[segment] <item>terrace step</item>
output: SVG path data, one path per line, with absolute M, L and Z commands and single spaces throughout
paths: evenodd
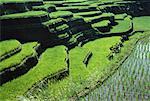
M 83 18 L 84 17 L 78 16 L 73 16 L 73 17 L 68 20 L 67 19 L 67 24 L 71 27 L 82 25 L 86 24 L 86 23 Z
M 29 11 L 27 12 L 19 13 L 13 14 L 9 14 L 1 16 L 0 15 L 0 20 L 4 20 L 13 19 L 22 19 L 33 18 L 37 19 L 35 18 L 41 18 L 41 19 L 46 16 L 48 16 L 48 13 L 44 11 Z
M 63 24 L 59 26 L 51 28 L 49 28 L 49 30 L 50 33 L 60 34 L 65 33 L 69 30 L 69 26 L 67 24 Z
M 64 74 L 67 72 L 68 72 L 67 63 L 65 60 L 67 57 L 66 47 L 64 46 L 55 46 L 57 47 L 50 48 L 45 51 L 41 56 L 41 58 L 36 66 L 29 71 L 25 74 L 15 79 L 10 82 L 5 83 L 3 86 L 0 86 L 0 93 L 1 91 L 0 99 L 7 95 L 6 99 L 9 98 L 7 99 L 12 98 L 10 99 L 15 100 L 18 95 L 22 95 L 26 93 L 26 92 L 32 88 L 36 87 L 40 82 L 44 82 L 45 80 L 49 80 L 57 78 L 60 79 L 64 76 L 62 76 Z M 59 75 L 61 71 L 62 74 L 62 75 L 61 75 Z M 15 91 L 14 89 L 15 87 Z
M 112 27 L 109 33 L 107 34 L 119 35 L 123 35 L 124 34 L 131 33 L 133 30 L 133 24 L 130 18 L 128 17 L 127 17 L 123 20 L 118 20 L 114 21 L 117 22 L 117 25 L 113 26 Z
M 87 0 L 84 0 L 80 1 L 44 1 L 44 4 L 53 4 L 57 7 L 63 7 L 64 5 L 65 3 L 65 5 L 69 4 L 78 3 L 82 3 L 86 1 Z
M 99 22 L 103 20 L 108 20 L 113 23 L 114 21 L 114 14 L 112 13 L 104 13 L 98 16 L 90 17 L 84 17 L 84 19 L 86 22 L 91 24 Z
M 46 26 L 50 28 L 56 27 L 61 25 L 65 23 L 65 19 L 61 18 L 56 18 L 58 19 L 52 19 L 42 23 L 42 25 Z
M 109 32 L 111 27 L 111 22 L 108 20 L 105 20 L 101 21 L 97 23 L 92 24 L 93 29 L 94 28 L 96 28 L 101 32 Z
M 55 5 L 45 4 L 46 5 L 37 6 L 33 6 L 32 9 L 36 11 L 42 10 L 43 11 L 50 12 L 48 13 L 56 11 L 56 9 Z
M 76 13 L 73 15 L 77 16 L 90 17 L 100 15 L 103 13 L 100 11 L 89 11 L 91 12 L 86 12 Z
M 15 40 L 9 40 L 1 41 L 0 43 L 0 47 L 1 51 L 0 52 L 0 63 L 3 59 L 4 60 L 19 52 L 20 51 L 22 47 L 21 48 L 21 43 L 18 41 L 14 39 Z
M 73 17 L 73 13 L 68 11 L 55 11 L 57 12 L 53 12 L 49 14 L 50 18 L 54 19 L 57 18 L 68 18 Z
M 79 33 L 77 33 L 71 36 L 70 40 L 69 40 L 67 45 L 69 46 L 67 47 L 73 47 L 75 46 L 80 42 L 78 41 L 80 37 L 83 37 L 83 35 L 80 31 Z
M 98 12 L 97 7 L 93 6 L 72 6 L 70 7 L 57 7 L 56 10 L 63 11 L 70 11 L 74 13 L 82 12 L 95 11 L 97 10 Z
M 13 79 L 18 77 L 19 76 L 24 74 L 34 66 L 37 62 L 38 61 L 36 57 L 37 55 L 36 51 L 35 51 L 39 45 L 39 44 L 35 42 L 33 43 L 29 43 L 23 44 L 21 51 L 15 54 L 9 58 L 6 59 L 0 62 L 0 74 L 1 80 L 0 85 L 1 85 Z
M 69 34 L 67 33 L 63 33 L 65 34 L 60 34 L 59 33 L 58 38 L 62 40 L 65 39 L 69 38 Z
M 69 6 L 89 6 L 90 4 L 91 3 L 84 2 L 82 3 L 73 3 L 65 4 L 67 3 L 63 4 L 64 7 Z
M 72 35 L 80 32 L 86 30 L 90 29 L 91 25 L 87 24 L 82 17 L 78 16 L 74 16 L 74 17 L 68 20 L 67 23 L 68 24 L 70 28 L 69 29 L 70 34 Z
M 115 20 L 124 20 L 128 15 L 125 13 L 121 14 L 116 14 L 115 16 Z

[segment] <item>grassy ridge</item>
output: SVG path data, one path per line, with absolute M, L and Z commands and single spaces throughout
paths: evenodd
M 103 13 L 100 11 L 91 11 L 89 12 L 84 12 L 76 13 L 73 15 L 78 16 L 87 16 L 92 15 L 99 14 L 99 15 Z
M 0 20 L 7 19 L 11 19 L 20 18 L 24 18 L 35 17 L 39 17 L 43 16 L 48 15 L 48 13 L 44 11 L 29 11 L 27 12 L 21 13 L 11 14 L 0 16 Z
M 137 31 L 145 31 L 143 30 L 148 31 L 150 30 L 150 17 L 148 16 L 145 16 L 141 17 L 137 17 L 133 18 L 134 29 Z
M 22 45 L 22 48 L 20 52 L 18 53 L 17 53 L 9 58 L 4 60 L 1 62 L 0 63 L 0 71 L 2 71 L 4 69 L 11 68 L 9 67 L 14 67 L 22 63 L 22 61 L 30 56 L 35 55 L 36 55 L 36 52 L 34 48 L 35 47 L 39 44 L 37 42 L 33 42 L 31 43 L 27 43 Z
M 41 23 L 46 26 L 54 26 L 59 23 L 64 22 L 64 19 L 62 18 L 58 18 L 56 19 L 52 19 L 46 22 Z
M 111 22 L 108 20 L 103 20 L 103 21 L 96 23 L 92 24 L 92 27 L 96 28 L 103 27 L 107 27 Z
M 116 14 L 115 17 L 116 20 L 124 20 L 124 18 L 128 16 L 126 13 L 122 13 L 124 14 Z
M 120 33 L 125 32 L 132 28 L 132 24 L 131 20 L 116 20 L 117 23 L 119 23 L 115 26 L 113 26 L 110 32 L 111 33 Z
M 0 43 L 0 50 L 1 48 L 0 53 L 0 60 L 4 55 L 9 54 L 9 52 L 13 51 L 14 50 L 19 48 L 20 47 L 21 49 L 21 43 L 18 41 L 14 39 L 10 40 L 2 41 Z
M 112 13 L 104 13 L 98 16 L 90 17 L 86 17 L 84 18 L 86 22 L 92 22 L 93 20 L 100 19 L 105 19 L 106 20 L 107 19 L 108 20 L 112 17 L 114 17 L 114 14 Z
M 49 14 L 50 18 L 61 18 L 73 16 L 72 12 L 66 11 L 56 11 L 58 12 L 53 12 Z
M 110 38 L 106 38 L 98 39 L 94 41 L 90 42 L 86 44 L 82 47 L 77 47 L 69 51 L 70 55 L 70 70 L 69 77 L 59 82 L 53 84 L 49 84 L 49 87 L 41 93 L 39 93 L 38 98 L 40 100 L 46 99 L 55 100 L 67 100 L 69 96 L 71 96 L 80 91 L 90 84 L 91 84 L 97 79 L 105 75 L 104 71 L 108 71 L 106 70 L 109 69 L 108 65 L 110 62 L 107 58 L 106 56 L 108 55 L 110 51 L 109 48 L 120 40 L 120 37 L 112 37 Z M 83 61 L 85 57 L 88 53 L 89 51 L 92 52 L 93 56 L 91 58 L 87 67 L 84 65 Z M 104 44 L 105 42 L 105 46 Z
M 39 59 L 39 63 L 27 73 L 24 75 L 1 86 L 0 89 L 1 94 L 0 95 L 0 99 L 3 100 L 16 100 L 16 97 L 19 96 L 23 95 L 28 89 L 32 87 L 32 85 L 36 83 L 45 77 L 51 74 L 53 74 L 59 71 L 59 70 L 66 69 L 67 65 L 65 61 L 66 55 L 65 46 L 58 46 L 56 47 L 47 49 L 42 55 L 40 61 Z
M 0 3 L 19 3 L 32 2 L 40 2 L 44 0 L 1 0 Z

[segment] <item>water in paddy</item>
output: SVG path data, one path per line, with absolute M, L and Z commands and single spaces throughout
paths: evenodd
M 81 100 L 86 101 L 150 101 L 150 37 L 148 37 L 144 39 L 139 41 L 131 55 L 128 58 L 123 64 L 116 72 L 116 73 L 100 86 L 83 98 L 81 98 Z

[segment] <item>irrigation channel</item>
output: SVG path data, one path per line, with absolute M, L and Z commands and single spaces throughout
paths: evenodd
M 150 37 L 148 37 L 144 39 L 139 41 L 135 47 L 134 51 L 131 54 L 119 69 L 106 81 L 100 86 L 91 92 L 83 98 L 81 98 L 81 100 L 86 101 L 150 101 Z

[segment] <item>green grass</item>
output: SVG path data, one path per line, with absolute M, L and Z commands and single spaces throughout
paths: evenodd
M 134 30 L 139 31 L 146 31 L 150 30 L 150 16 L 143 16 L 141 17 L 137 17 L 133 18 L 133 20 Z
M 85 0 L 64 0 L 56 1 L 53 0 L 49 1 L 44 1 L 44 4 L 64 4 L 73 3 L 77 3 L 87 1 Z
M 62 4 L 65 6 L 89 6 L 91 4 L 88 2 L 84 2 L 82 3 L 74 3 Z
M 64 11 L 71 10 L 78 10 L 76 11 L 81 10 L 87 10 L 87 11 L 91 8 L 96 7 L 94 6 L 82 6 L 78 5 L 80 6 L 72 6 L 62 7 L 58 7 L 55 9 Z
M 108 5 L 103 4 L 105 5 L 100 5 L 98 8 L 101 10 L 108 8 L 114 7 L 118 7 L 123 5 L 115 4 L 106 4 Z
M 20 2 L 24 2 L 24 0 L 0 0 L 1 3 L 7 3 L 14 2 L 19 3 Z
M 65 79 L 59 82 L 53 84 L 49 84 L 49 86 L 47 90 L 46 88 L 43 92 L 39 93 L 38 98 L 41 100 L 45 98 L 47 98 L 53 100 L 68 100 L 68 97 L 84 89 L 84 87 L 88 86 L 101 77 L 105 76 L 107 69 L 109 69 L 108 64 L 109 66 L 110 62 L 107 58 L 107 54 L 108 55 L 110 51 L 109 48 L 113 45 L 114 45 L 119 41 L 120 37 L 109 37 L 111 38 L 106 38 L 98 39 L 94 41 L 92 41 L 86 44 L 82 47 L 76 47 L 70 50 L 69 52 L 70 62 L 70 66 L 69 70 L 70 70 L 69 76 Z M 89 51 L 92 52 L 93 56 L 91 58 L 87 67 L 84 65 L 83 61 Z
M 72 12 L 66 11 L 56 11 L 58 12 L 53 12 L 49 14 L 50 18 L 61 18 L 73 16 Z
M 131 24 L 131 20 L 116 20 L 116 21 L 118 24 L 112 27 L 111 31 L 109 32 L 112 33 L 120 33 L 125 32 L 129 30 L 130 30 L 131 26 L 132 28 Z
M 112 13 L 104 13 L 98 16 L 90 17 L 86 17 L 84 18 L 86 22 L 91 22 L 96 19 L 105 19 L 106 20 L 107 19 L 108 20 L 115 15 Z
M 120 37 L 111 37 L 99 39 L 90 42 L 86 44 L 82 47 L 77 47 L 71 50 L 70 51 L 70 72 L 69 77 L 59 82 L 53 84 L 49 84 L 49 85 L 48 89 L 44 90 L 40 93 L 37 95 L 39 100 L 47 99 L 56 100 L 66 100 L 74 94 L 75 95 L 79 92 L 83 90 L 89 90 L 84 88 L 87 87 L 92 88 L 96 83 L 97 85 L 97 81 L 103 82 L 110 74 L 111 73 L 118 67 L 122 59 L 130 53 L 134 46 L 134 45 L 136 42 L 142 35 L 137 34 L 135 35 L 134 35 L 129 38 L 130 40 L 125 42 L 124 45 L 124 46 L 121 50 L 121 51 L 122 52 L 115 56 L 114 60 L 110 61 L 105 57 L 110 53 L 110 52 L 109 48 L 113 45 L 114 45 L 120 41 Z M 84 66 L 83 62 L 82 62 L 84 58 L 89 51 L 90 51 L 94 54 L 93 55 L 90 60 L 88 65 L 87 68 Z
M 59 34 L 58 37 L 58 38 L 63 39 L 69 37 L 69 34 L 67 33 L 63 34 Z
M 58 23 L 60 23 L 64 21 L 64 19 L 62 18 L 58 18 L 56 19 L 52 19 L 46 22 L 41 23 L 46 26 L 50 26 L 55 25 Z
M 147 100 L 143 97 L 147 94 L 148 94 L 148 89 L 144 89 L 150 84 L 149 81 L 149 79 L 148 79 L 150 75 L 147 70 L 149 67 L 145 60 L 149 58 L 145 56 L 148 55 L 149 48 L 146 48 L 148 45 L 148 43 L 143 41 L 148 41 L 148 38 L 150 38 L 150 36 L 146 36 L 143 40 L 142 38 L 136 45 L 127 46 L 131 48 L 129 49 L 134 49 L 130 56 L 126 59 L 116 72 L 111 76 L 101 85 L 97 87 L 96 88 L 94 91 L 89 92 L 89 93 L 85 100 L 89 98 L 92 98 L 93 101 L 97 100 L 100 101 L 109 100 L 110 98 L 113 99 L 118 99 L 122 100 L 129 101 L 130 98 L 127 94 L 127 96 L 125 95 L 129 92 L 132 92 L 132 99 L 136 99 L 135 98 L 137 94 L 138 96 L 137 91 L 141 94 L 143 101 L 144 99 Z M 144 36 L 145 33 L 138 33 L 134 33 L 138 35 L 140 34 Z M 141 59 L 141 57 L 145 58 L 146 59 Z M 133 38 L 131 35 L 130 39 Z M 136 43 L 136 42 L 137 41 L 133 42 Z M 134 38 L 136 39 L 135 36 Z M 141 79 L 144 78 L 146 79 Z M 135 48 L 132 48 L 133 47 Z M 144 53 L 146 54 L 143 54 Z M 140 58 L 137 58 L 138 57 Z M 137 62 L 138 61 L 140 62 Z
M 56 27 L 56 31 L 62 31 L 70 27 L 66 24 L 63 24 L 63 25 Z
M 61 31 L 64 31 L 70 27 L 66 24 L 62 24 L 62 25 L 57 26 L 49 29 L 50 32 L 53 32 L 59 34 L 63 32 Z
M 36 52 L 34 48 L 35 47 L 39 44 L 37 42 L 33 42 L 31 43 L 27 43 L 22 45 L 22 48 L 20 52 L 18 53 L 17 53 L 9 58 L 4 60 L 1 62 L 0 63 L 0 71 L 2 71 L 4 69 L 17 66 L 21 64 L 23 60 L 24 60 L 30 56 L 36 55 Z
M 57 6 L 50 4 L 46 4 L 38 6 L 33 6 L 32 9 L 37 10 L 43 10 L 41 9 L 48 10 L 50 8 L 55 8 Z
M 66 55 L 65 46 L 55 46 L 57 47 L 49 48 L 42 54 L 41 58 L 36 66 L 31 69 L 30 71 L 18 78 L 1 86 L 0 85 L 0 90 L 1 94 L 0 95 L 0 99 L 4 101 L 7 100 L 16 101 L 16 97 L 23 95 L 27 90 L 33 86 L 33 84 L 34 84 L 43 79 L 43 78 L 55 73 L 63 69 L 67 69 L 67 65 L 65 61 Z
M 84 2 L 88 0 L 67 0 L 65 1 L 72 2 Z
M 35 17 L 39 17 L 43 16 L 48 15 L 48 13 L 44 11 L 27 11 L 29 12 L 19 13 L 11 14 L 0 16 L 0 20 L 7 19 L 11 19 L 20 18 L 24 18 Z
M 74 43 L 78 43 L 78 40 L 77 39 L 82 36 L 84 35 L 80 32 L 78 33 L 77 33 L 71 36 L 70 40 L 67 42 L 70 44 Z
M 103 12 L 99 11 L 91 11 L 89 12 L 84 12 L 76 13 L 73 15 L 78 16 L 86 16 L 95 14 L 99 14 L 99 15 Z
M 96 28 L 103 27 L 108 27 L 106 26 L 110 25 L 111 22 L 108 20 L 105 20 L 101 21 L 97 23 L 92 24 L 92 27 Z
M 42 2 L 44 0 L 0 0 L 0 3 L 19 3 L 32 2 Z
M 124 18 L 128 16 L 126 13 L 122 13 L 124 14 L 116 14 L 115 17 L 116 20 L 124 20 Z
M 7 54 L 9 54 L 9 52 L 11 52 L 16 49 L 21 48 L 21 43 L 18 41 L 14 39 L 12 39 L 10 40 L 1 41 L 0 44 L 0 58 Z

